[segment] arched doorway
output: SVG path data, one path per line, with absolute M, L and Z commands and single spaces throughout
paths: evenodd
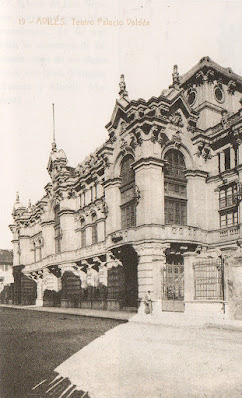
M 138 281 L 137 274 L 138 256 L 134 248 L 130 245 L 125 245 L 118 248 L 112 249 L 114 256 L 121 261 L 122 265 L 108 270 L 108 298 L 118 299 L 120 304 L 120 308 L 125 308 L 134 309 L 138 307 Z

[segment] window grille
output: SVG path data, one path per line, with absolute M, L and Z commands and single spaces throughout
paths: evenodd
M 221 259 L 217 260 L 209 260 L 193 263 L 194 275 L 194 280 L 195 300 L 219 300 L 223 299 L 223 265 Z

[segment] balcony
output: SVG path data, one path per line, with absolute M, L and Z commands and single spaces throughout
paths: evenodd
M 228 227 L 224 229 L 220 230 L 219 235 L 220 233 L 220 238 L 226 238 L 226 239 L 231 237 L 234 238 L 239 236 L 240 232 L 240 226 L 238 225 L 233 225 L 235 226 Z
M 104 254 L 106 251 L 106 247 L 105 242 L 100 242 L 90 246 L 71 251 L 64 252 L 56 254 L 52 254 L 47 256 L 40 261 L 33 263 L 25 265 L 24 271 L 28 272 L 37 271 L 50 266 L 57 265 L 62 265 L 72 263 L 79 260 L 97 256 L 99 254 Z
M 199 244 L 207 241 L 207 233 L 206 231 L 196 227 L 179 225 L 156 225 L 145 225 L 133 227 L 113 232 L 107 238 L 107 247 L 118 246 L 126 244 L 133 244 L 141 242 L 146 240 L 150 241 L 151 240 L 155 242 L 159 241 L 166 242 L 182 242 Z

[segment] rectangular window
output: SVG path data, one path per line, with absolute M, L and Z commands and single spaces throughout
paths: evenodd
M 81 247 L 86 247 L 86 229 L 82 229 L 81 232 Z
M 228 207 L 232 207 L 237 206 L 237 184 L 232 184 L 234 185 L 227 186 L 222 188 L 219 193 L 219 208 L 222 209 Z
M 231 167 L 230 151 L 230 148 L 226 148 L 224 151 L 225 166 L 225 170 L 229 170 Z
M 238 210 L 236 209 L 232 210 L 229 210 L 220 214 L 220 228 L 224 228 L 234 226 L 238 224 Z
M 98 239 L 97 226 L 96 222 L 95 224 L 92 225 L 92 242 L 93 244 L 97 243 Z
M 218 172 L 221 173 L 221 160 L 220 153 L 218 153 Z
M 133 226 L 135 226 L 136 221 L 135 218 L 135 203 L 133 202 L 134 203 L 129 203 L 122 206 L 121 209 L 121 218 L 122 228 L 127 228 Z
M 238 166 L 238 148 L 234 148 L 235 163 L 235 167 Z
M 165 224 L 171 224 L 186 225 L 187 221 L 186 218 L 186 201 L 179 200 L 170 198 L 165 198 Z

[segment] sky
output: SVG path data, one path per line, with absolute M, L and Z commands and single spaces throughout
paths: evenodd
M 11 232 L 7 226 L 13 222 L 11 214 L 17 191 L 23 204 L 27 205 L 29 198 L 34 205 L 44 194 L 44 187 L 50 180 L 46 169 L 51 148 L 52 136 L 52 103 L 55 103 L 55 126 L 57 147 L 65 151 L 70 165 L 74 167 L 106 140 L 108 136 L 105 126 L 110 120 L 115 102 L 118 97 L 120 75 L 124 73 L 129 99 L 147 98 L 159 96 L 162 90 L 170 85 L 173 65 L 177 64 L 181 75 L 190 69 L 204 56 L 208 56 L 224 67 L 231 67 L 237 74 L 242 75 L 241 50 L 242 46 L 241 1 L 211 1 L 115 0 L 0 0 L 0 129 L 1 139 L 0 152 L 1 188 L 0 249 L 11 249 Z

